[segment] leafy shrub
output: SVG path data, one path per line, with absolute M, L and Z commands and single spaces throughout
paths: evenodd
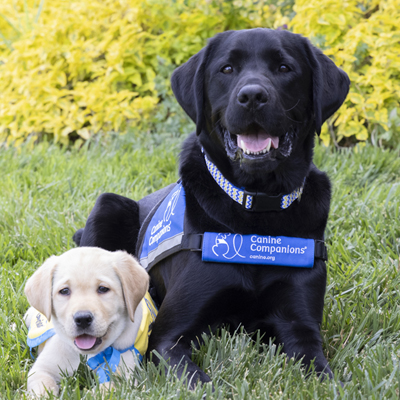
M 400 26 L 400 4 L 398 0 L 366 0 L 362 1 L 352 0 L 297 0 L 294 9 L 296 15 L 289 24 L 292 30 L 307 36 L 342 68 L 347 72 L 352 83 L 349 94 L 345 103 L 328 123 L 324 125 L 321 137 L 326 144 L 331 138 L 336 142 L 347 142 L 343 139 L 350 138 L 365 142 L 369 136 L 373 143 L 385 144 L 394 146 L 400 143 Z
M 329 123 L 323 127 L 322 137 L 325 142 L 364 141 L 370 136 L 373 142 L 393 144 L 400 142 L 399 77 L 399 38 L 400 14 L 398 0 L 326 0 L 282 0 L 278 1 L 236 0 L 230 1 L 214 0 L 72 0 L 68 2 L 64 0 L 7 0 L 0 13 L 0 140 L 18 144 L 29 136 L 36 138 L 47 135 L 63 143 L 80 138 L 85 139 L 102 130 L 125 131 L 128 126 L 136 127 L 145 132 L 152 132 L 155 126 L 169 121 L 177 109 L 170 100 L 169 75 L 172 70 L 202 48 L 215 33 L 229 29 L 288 26 L 293 31 L 307 36 L 349 74 L 353 83 L 346 103 Z
M 122 131 L 128 125 L 140 125 L 155 108 L 160 99 L 156 90 L 154 81 L 161 69 L 160 62 L 168 65 L 181 63 L 203 47 L 207 39 L 219 31 L 232 28 L 241 29 L 250 25 L 251 19 L 260 23 L 270 17 L 269 5 L 250 7 L 251 1 L 225 2 L 221 0 L 212 2 L 205 1 L 111 0 L 70 1 L 56 0 L 37 5 L 32 0 L 27 7 L 23 0 L 18 0 L 15 7 L 9 5 L 0 19 L 0 28 L 4 40 L 0 52 L 0 139 L 19 143 L 29 135 L 36 136 L 47 134 L 64 143 L 77 135 L 85 139 L 102 130 Z

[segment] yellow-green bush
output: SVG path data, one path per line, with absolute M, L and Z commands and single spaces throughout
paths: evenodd
M 17 143 L 23 140 L 29 135 L 36 137 L 43 134 L 53 135 L 57 141 L 68 142 L 69 136 L 76 133 L 85 139 L 102 129 L 119 131 L 125 129 L 127 123 L 134 125 L 140 124 L 159 101 L 154 82 L 161 58 L 166 64 L 180 64 L 204 46 L 207 38 L 213 36 L 216 32 L 230 28 L 245 28 L 253 20 L 260 24 L 270 16 L 269 7 L 260 5 L 249 9 L 250 1 L 234 3 L 221 1 L 111 0 L 82 0 L 78 1 L 56 0 L 35 4 L 33 0 L 26 6 L 25 0 L 9 1 L 0 19 L 0 30 L 4 39 L 0 50 L 0 136 L 0 140 Z
M 350 136 L 362 141 L 367 139 L 392 141 L 400 136 L 400 119 L 397 115 L 400 92 L 399 53 L 400 0 L 366 0 L 359 2 L 352 0 L 279 0 L 260 1 L 252 0 L 51 0 L 3 0 L 0 16 L 0 141 L 19 143 L 29 136 L 38 137 L 46 134 L 64 143 L 78 136 L 85 139 L 102 130 L 124 131 L 128 125 L 143 127 L 169 94 L 160 92 L 155 83 L 160 81 L 167 85 L 168 73 L 174 65 L 179 65 L 205 45 L 207 39 L 219 31 L 257 27 L 276 27 L 286 24 L 293 31 L 307 36 L 349 74 L 353 82 L 348 100 L 333 120 L 323 128 L 322 138 L 327 144 L 332 136 L 337 142 Z
M 296 15 L 289 24 L 293 31 L 307 36 L 349 74 L 351 82 L 350 92 L 344 105 L 329 123 L 324 125 L 321 135 L 325 143 L 329 143 L 331 137 L 337 142 L 345 138 L 352 137 L 364 142 L 369 136 L 373 142 L 387 143 L 391 144 L 400 143 L 400 0 L 367 0 L 363 1 L 349 0 L 297 0 L 294 9 Z

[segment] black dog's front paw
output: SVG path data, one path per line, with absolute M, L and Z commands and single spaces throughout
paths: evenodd
M 173 343 L 160 345 L 153 348 L 151 342 L 149 345 L 148 355 L 156 365 L 163 365 L 167 374 L 171 368 L 180 380 L 182 377 L 190 390 L 195 390 L 198 385 L 205 384 L 211 382 L 211 378 L 194 363 L 191 359 L 191 347 L 186 343 Z
M 84 228 L 82 228 L 75 232 L 75 233 L 72 238 L 76 245 L 79 246 L 80 246 L 81 239 L 84 231 Z
M 82 247 L 99 247 L 111 251 L 124 250 L 133 255 L 135 254 L 137 237 L 140 228 L 139 219 L 139 210 L 137 202 L 128 198 L 112 193 L 104 193 L 97 198 L 95 205 L 88 218 L 85 228 L 77 231 L 73 237 L 73 240 Z

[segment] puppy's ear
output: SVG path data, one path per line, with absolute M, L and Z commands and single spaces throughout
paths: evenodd
M 312 70 L 313 78 L 313 105 L 315 120 L 315 130 L 319 136 L 322 124 L 335 112 L 337 111 L 344 101 L 349 91 L 350 81 L 347 74 L 335 65 L 333 61 L 316 48 L 307 40 L 306 48 L 309 64 Z
M 171 79 L 171 87 L 178 102 L 183 109 L 196 124 L 196 133 L 199 135 L 204 126 L 204 118 L 203 114 L 204 100 L 204 77 L 208 48 L 206 47 L 192 57 L 185 63 L 176 69 L 173 73 Z
M 58 256 L 52 256 L 43 263 L 35 272 L 28 280 L 25 286 L 25 294 L 31 306 L 43 314 L 50 321 L 52 308 L 52 278 L 57 264 Z
M 114 268 L 121 282 L 126 306 L 129 316 L 132 322 L 134 321 L 134 315 L 137 307 L 142 299 L 145 295 L 149 285 L 149 277 L 144 268 L 140 265 L 136 259 L 125 252 L 121 251 L 115 252 L 116 260 Z

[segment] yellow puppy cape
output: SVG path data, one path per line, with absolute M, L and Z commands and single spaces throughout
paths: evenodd
M 126 349 L 118 350 L 111 346 L 107 348 L 95 356 L 88 359 L 87 363 L 89 367 L 96 371 L 99 378 L 100 383 L 106 382 L 110 380 L 110 370 L 115 372 L 120 361 L 120 355 L 128 350 L 134 351 L 140 362 L 147 350 L 149 337 L 152 329 L 152 325 L 155 320 L 158 311 L 148 291 L 141 302 L 142 306 L 142 318 L 136 339 L 133 345 Z M 29 329 L 27 343 L 30 348 L 32 353 L 32 349 L 42 344 L 55 334 L 54 328 L 52 322 L 47 320 L 38 310 L 32 319 Z
M 29 328 L 27 340 L 27 343 L 30 348 L 32 357 L 33 357 L 32 353 L 32 349 L 42 344 L 51 337 L 55 334 L 54 328 L 52 322 L 47 320 L 45 316 L 38 311 L 37 310 L 32 319 Z
M 158 311 L 148 291 L 145 296 L 141 301 L 142 305 L 142 318 L 138 333 L 136 339 L 134 343 L 135 348 L 137 349 L 142 356 L 146 353 L 148 345 L 148 341 L 152 330 L 152 326 L 156 318 Z

